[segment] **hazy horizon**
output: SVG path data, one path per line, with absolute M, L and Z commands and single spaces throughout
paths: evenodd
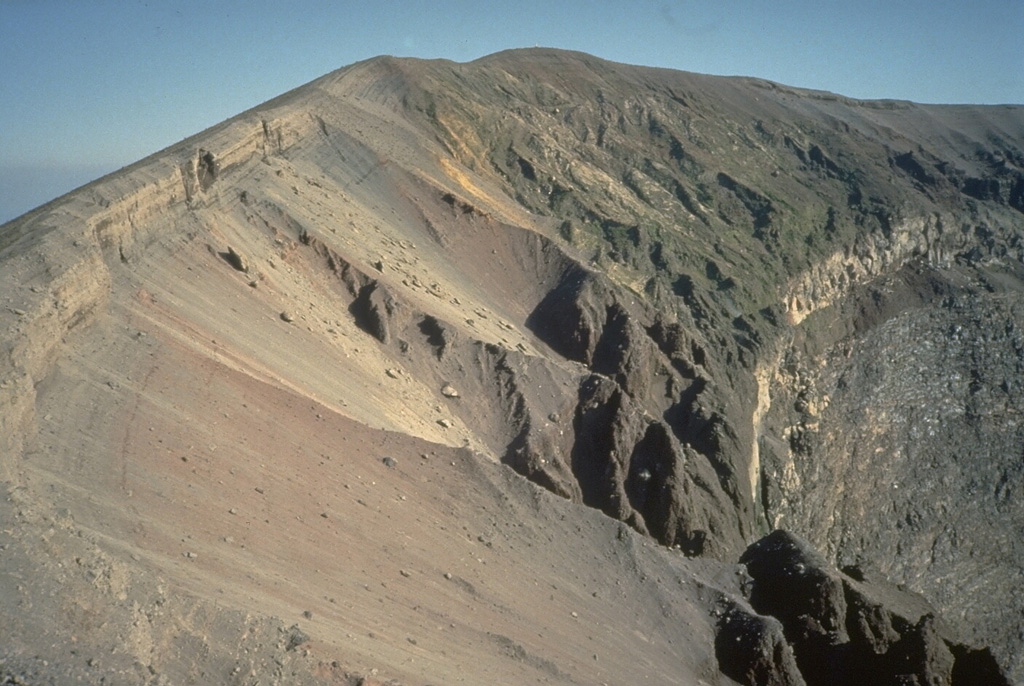
M 0 1 L 0 147 L 0 223 L 337 68 L 381 54 L 467 61 L 506 49 L 539 46 L 585 51 L 608 60 L 714 74 L 749 76 L 866 99 L 891 98 L 925 102 L 989 104 L 1024 103 L 1024 78 L 1016 68 L 1024 15 L 1011 0 L 988 0 L 980 3 L 911 1 L 895 6 L 874 2 L 851 5 L 800 0 L 760 5 L 733 0 L 712 4 L 685 1 L 620 4 L 571 2 L 552 5 L 535 1 L 484 5 L 470 2 L 353 4 L 311 0 L 283 5 L 266 0 L 212 4 L 189 0 L 171 4 L 101 0 L 80 4 L 66 0 Z

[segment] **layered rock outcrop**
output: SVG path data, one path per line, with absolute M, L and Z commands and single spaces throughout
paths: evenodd
M 615 539 L 650 541 L 634 565 L 710 565 L 686 572 L 702 586 L 685 603 L 717 605 L 693 627 L 705 650 L 688 675 L 720 673 L 742 683 L 864 683 L 995 683 L 1023 679 L 1019 532 L 1024 525 L 1020 378 L 1024 347 L 1018 325 L 1024 290 L 1024 110 L 855 101 L 748 79 L 725 79 L 612 64 L 585 55 L 538 50 L 495 55 L 467 65 L 379 59 L 338 71 L 1 227 L 0 475 L 23 502 L 52 504 L 57 492 L 102 537 L 182 580 L 163 545 L 183 538 L 162 528 L 202 506 L 188 496 L 203 482 L 153 459 L 166 451 L 217 483 L 276 462 L 266 446 L 288 453 L 286 473 L 301 473 L 310 444 L 328 461 L 322 435 L 295 408 L 307 402 L 318 422 L 343 417 L 347 432 L 382 431 L 404 446 L 436 445 L 504 465 L 559 497 L 566 513 L 594 508 L 636 530 Z M 298 447 L 240 433 L 226 449 L 220 439 L 244 425 L 259 433 L 273 421 L 251 408 L 269 406 L 289 415 Z M 465 478 L 520 505 L 543 502 L 478 467 Z M 496 643 L 552 678 L 572 681 L 570 672 L 503 635 Z M 169 508 L 163 518 L 131 526 L 136 491 Z M 752 578 L 746 594 L 721 572 L 742 559 Z M 543 560 L 567 574 L 584 564 L 559 553 Z M 456 506 L 403 524 L 456 521 Z M 201 405 L 234 394 L 246 398 L 239 408 Z M 864 570 L 873 569 L 926 600 L 893 589 Z M 195 436 L 220 449 L 198 459 Z M 684 597 L 663 592 L 664 608 Z

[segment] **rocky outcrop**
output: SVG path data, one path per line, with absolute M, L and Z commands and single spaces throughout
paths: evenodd
M 757 616 L 735 608 L 723 618 L 716 646 L 725 673 L 745 684 L 804 683 L 809 684 L 928 684 L 958 686 L 972 684 L 1011 684 L 989 651 L 963 645 L 949 626 L 937 619 L 933 608 L 922 598 L 852 567 L 849 574 L 832 569 L 821 555 L 799 537 L 779 529 L 749 547 L 741 558 L 751 576 L 750 603 Z
M 691 555 L 711 554 L 722 555 L 742 541 L 735 519 L 723 515 L 723 507 L 730 500 L 720 485 L 718 476 L 704 457 L 692 448 L 682 445 L 664 422 L 651 420 L 624 389 L 604 377 L 593 375 L 580 384 L 580 399 L 574 423 L 576 439 L 572 448 L 573 471 L 580 486 L 584 502 L 653 536 L 666 545 L 676 547 Z
M 785 637 L 782 624 L 775 618 L 758 614 L 747 608 L 738 605 L 728 609 L 721 620 L 716 639 L 716 655 L 723 673 L 740 684 L 752 686 L 806 686 L 790 645 Z
M 748 478 L 724 458 L 736 436 L 727 420 L 705 407 L 707 380 L 697 377 L 696 366 L 710 364 L 699 345 L 683 336 L 677 325 L 669 324 L 635 301 L 627 307 L 627 297 L 600 276 L 573 269 L 537 306 L 526 323 L 556 351 L 587 366 L 594 374 L 582 382 L 574 425 L 577 439 L 572 448 L 572 465 L 585 502 L 652 535 L 666 545 L 677 546 L 689 553 L 721 555 L 740 549 L 750 523 L 725 512 L 752 507 L 752 496 L 743 490 Z
M 992 227 L 964 225 L 956 227 L 954 218 L 924 217 L 898 222 L 890 232 L 875 232 L 819 262 L 793 282 L 785 297 L 786 314 L 790 323 L 796 325 L 817 310 L 837 304 L 858 288 L 881 276 L 896 272 L 910 260 L 922 260 L 935 267 L 944 268 L 958 260 L 996 258 L 1020 261 L 1024 254 L 1011 226 Z
M 400 305 L 397 300 L 384 285 L 377 281 L 372 281 L 361 289 L 350 307 L 350 311 L 354 317 L 358 326 L 384 344 L 391 342 L 392 336 L 392 321 L 400 316 Z
M 994 683 L 1023 675 L 1021 590 L 1022 412 L 1024 253 L 1024 112 L 1018 108 L 933 108 L 904 103 L 867 103 L 755 81 L 646 70 L 540 49 L 487 58 L 469 65 L 378 60 L 337 72 L 0 228 L 3 346 L 0 361 L 0 470 L 13 482 L 27 450 L 48 458 L 79 439 L 46 446 L 36 436 L 38 394 L 64 379 L 53 364 L 97 321 L 112 331 L 153 321 L 168 333 L 165 349 L 131 348 L 157 360 L 170 349 L 304 398 L 321 408 L 421 440 L 471 448 L 571 502 L 587 505 L 690 557 L 744 560 L 753 579 L 748 599 L 729 596 L 713 647 L 726 676 L 744 683 Z M 128 434 L 95 436 L 92 450 L 118 464 L 121 488 L 110 502 L 127 502 L 134 463 L 163 453 L 158 421 L 148 423 L 156 442 L 134 455 Z M 928 599 L 928 603 L 861 571 L 873 566 Z M 99 344 L 83 353 L 82 367 L 98 366 Z M 189 408 L 168 405 L 170 416 L 188 417 Z M 391 458 L 395 479 L 410 461 Z

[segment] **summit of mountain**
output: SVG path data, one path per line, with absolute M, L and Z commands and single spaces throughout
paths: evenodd
M 1024 678 L 1021 569 L 1024 337 L 1024 106 L 925 106 L 900 101 L 863 101 L 741 77 L 716 77 L 613 63 L 579 53 L 536 48 L 504 52 L 464 64 L 383 57 L 342 68 L 0 226 L 0 546 L 0 611 L 11 637 L 0 650 L 0 675 L 43 683 L 253 683 L 450 683 L 826 683 L 1007 683 Z

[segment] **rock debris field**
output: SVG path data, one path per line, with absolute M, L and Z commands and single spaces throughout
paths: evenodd
M 7 223 L 0 234 L 0 683 L 19 684 L 744 684 L 1008 684 L 1024 682 L 1024 429 L 1024 334 L 1024 109 L 860 101 L 751 79 L 712 77 L 610 63 L 584 54 L 537 49 L 501 53 L 466 64 L 380 58 L 345 67 Z

